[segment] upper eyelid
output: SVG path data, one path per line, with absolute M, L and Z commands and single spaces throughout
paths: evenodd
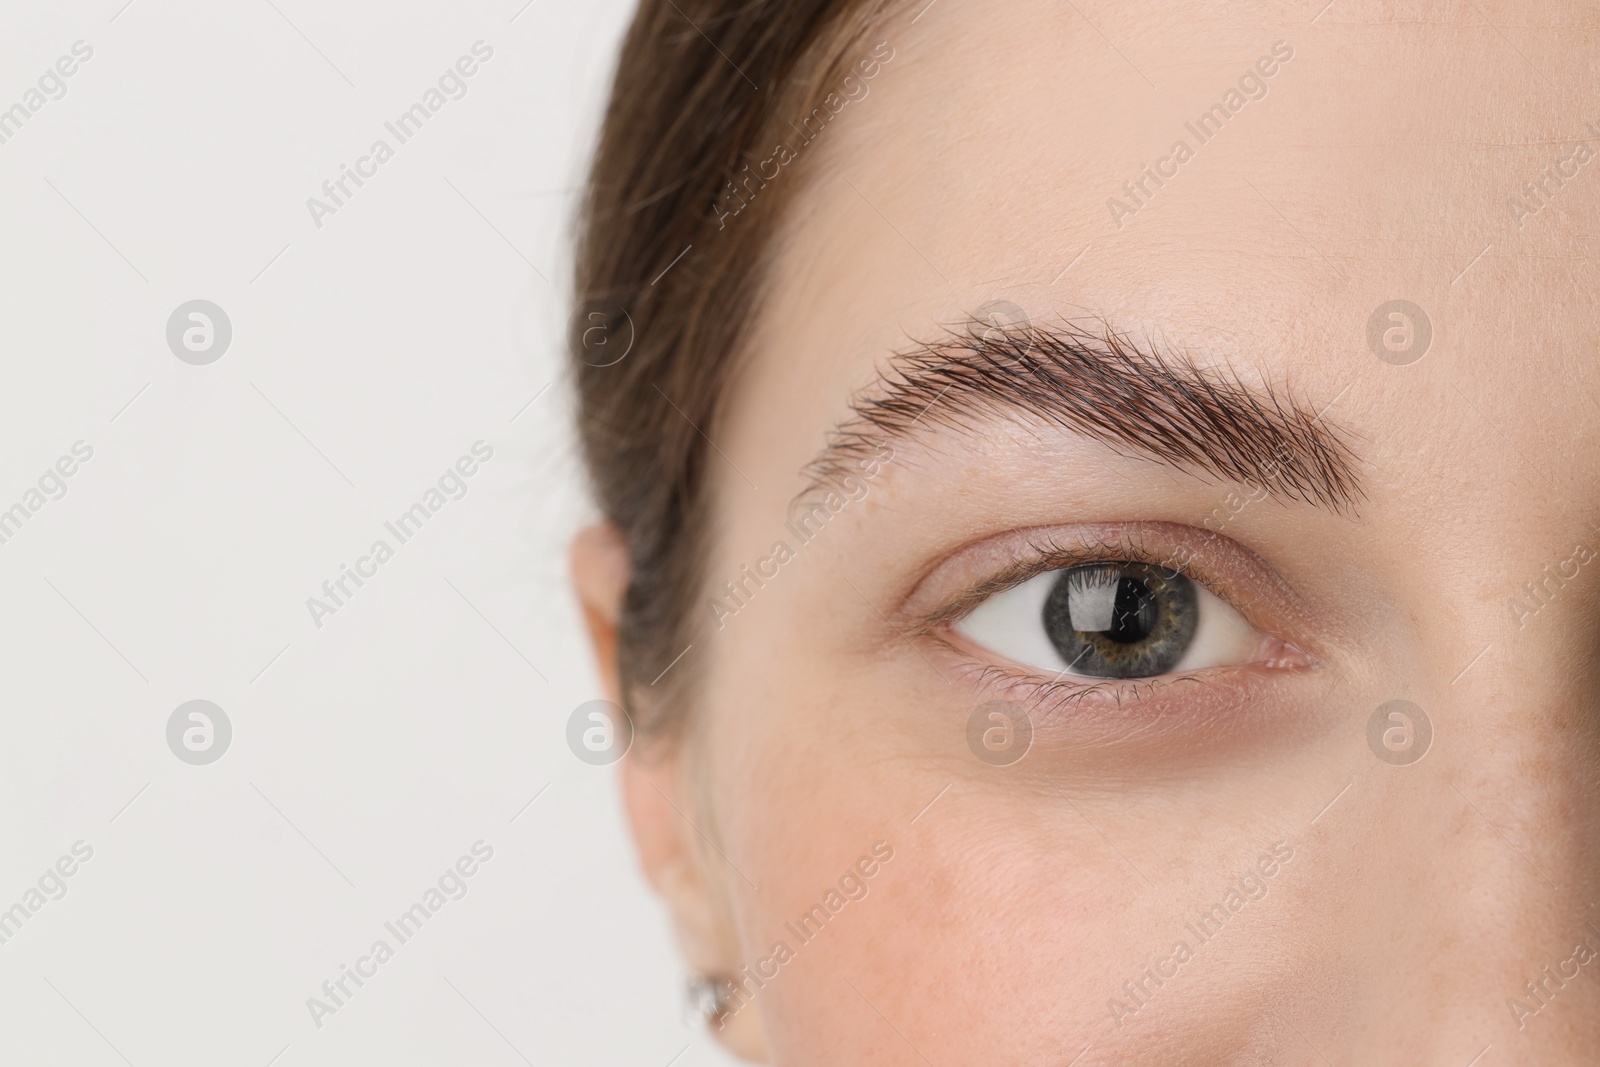
M 1084 564 L 1100 562 L 1139 562 L 1171 569 L 1210 589 L 1211 585 L 1204 578 L 1192 575 L 1193 553 L 1186 557 L 1181 565 L 1172 565 L 1172 553 L 1157 559 L 1158 554 L 1143 552 L 1128 545 L 1071 548 L 1051 541 L 1047 537 L 1043 544 L 1032 541 L 1026 542 L 1034 558 L 1018 560 L 987 578 L 967 588 L 933 612 L 913 617 L 909 633 L 914 634 L 931 633 L 962 619 L 987 599 L 1041 575 Z M 1211 589 L 1215 594 L 1229 600 L 1226 595 Z

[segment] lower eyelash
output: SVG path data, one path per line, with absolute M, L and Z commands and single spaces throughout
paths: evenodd
M 1042 711 L 1051 716 L 1064 713 L 1096 698 L 1107 697 L 1113 701 L 1115 710 L 1120 711 L 1125 703 L 1143 702 L 1163 691 L 1184 682 L 1206 684 L 1205 674 L 1216 672 L 1216 668 L 1152 678 L 1118 679 L 1087 679 L 1072 675 L 1070 681 L 1060 677 L 1045 682 L 1029 676 L 1017 668 L 993 664 L 974 664 L 967 666 L 976 685 L 1016 696 L 1012 701 L 1030 713 Z

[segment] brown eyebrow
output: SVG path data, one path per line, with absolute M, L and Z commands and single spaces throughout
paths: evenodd
M 1306 502 L 1340 513 L 1350 512 L 1363 496 L 1346 436 L 1286 392 L 1267 385 L 1248 387 L 1235 374 L 1199 368 L 1181 357 L 1137 344 L 1109 327 L 1098 333 L 1071 325 L 1019 325 L 1004 328 L 972 319 L 948 330 L 945 336 L 894 355 L 873 384 L 851 398 L 851 414 L 830 432 L 827 445 L 806 468 L 812 484 L 797 500 L 852 473 L 885 442 L 907 440 L 937 424 L 970 435 L 982 434 L 982 419 L 1021 412 L 1106 443 L 1120 453 L 1142 455 L 1180 469 L 1201 471 L 1220 479 L 1254 486 L 1282 499 Z

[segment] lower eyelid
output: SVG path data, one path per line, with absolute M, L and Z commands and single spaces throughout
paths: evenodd
M 1205 670 L 1150 679 L 1064 679 L 1058 682 L 1020 676 L 1012 667 L 968 665 L 969 683 L 986 694 L 983 699 L 1006 701 L 1025 711 L 1034 728 L 1032 746 L 1048 753 L 1044 758 L 1078 767 L 1084 773 L 1126 773 L 1134 781 L 1144 781 L 1151 771 L 1151 754 L 1163 752 L 1176 759 L 1198 759 L 1240 745 L 1255 745 L 1276 731 L 1327 729 L 1314 715 L 1284 717 L 1282 708 L 1293 703 L 1284 673 L 1253 668 Z M 1119 751 L 1128 762 L 1117 763 Z
M 1068 675 L 1052 679 L 1028 673 L 1010 665 L 978 664 L 968 661 L 961 670 L 974 686 L 991 694 L 990 699 L 1000 699 L 1025 709 L 1039 727 L 1059 716 L 1095 715 L 1109 712 L 1119 720 L 1137 707 L 1155 702 L 1164 705 L 1172 698 L 1198 685 L 1208 692 L 1224 688 L 1218 677 L 1223 671 L 1203 670 L 1150 678 L 1120 679 Z

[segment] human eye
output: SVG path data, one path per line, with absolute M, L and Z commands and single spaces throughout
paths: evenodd
M 1053 690 L 1200 675 L 1215 676 L 1230 668 L 1276 670 L 1316 665 L 1312 657 L 1280 634 L 1304 628 L 1304 611 L 1293 609 L 1294 597 L 1258 558 L 1227 537 L 1170 523 L 1136 523 L 1082 528 L 1016 531 L 961 550 L 932 572 L 911 600 L 924 614 L 915 629 L 935 637 L 966 666 L 1019 683 L 1042 681 Z
M 951 629 L 969 641 L 1018 665 L 1065 676 L 1101 679 L 1134 679 L 1250 663 L 1264 639 L 1232 605 L 1177 570 L 1138 561 L 1101 561 L 1045 571 L 989 596 Z

